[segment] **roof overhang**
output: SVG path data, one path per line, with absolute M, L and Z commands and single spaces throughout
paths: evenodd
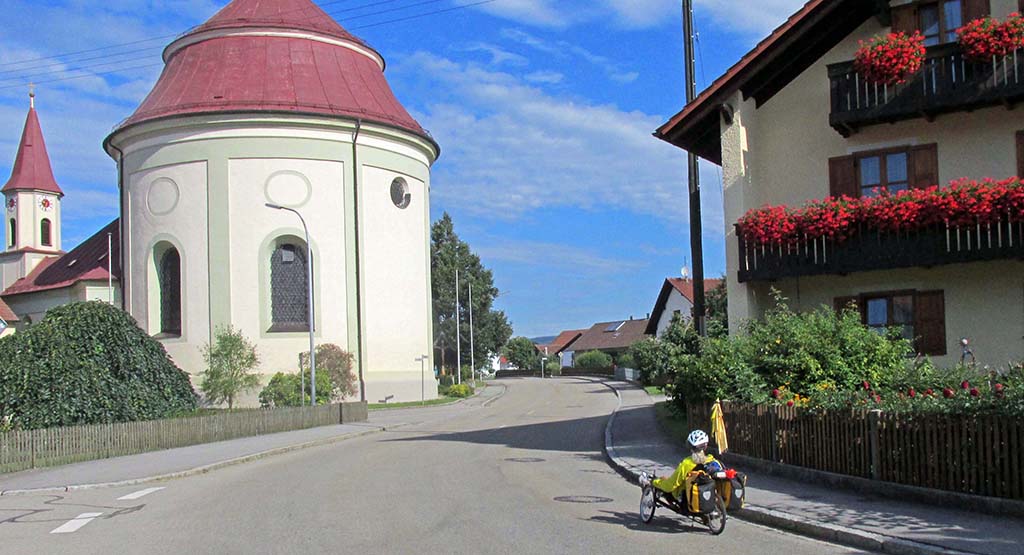
M 722 164 L 721 143 L 721 115 L 729 99 L 737 92 L 741 92 L 744 100 L 754 98 L 758 107 L 765 103 L 872 16 L 888 17 L 888 2 L 883 0 L 811 0 L 726 72 L 681 111 L 655 131 L 654 136 L 718 165 Z

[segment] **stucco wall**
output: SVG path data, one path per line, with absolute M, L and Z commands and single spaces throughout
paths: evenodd
M 898 123 L 865 127 L 847 139 L 829 126 L 830 94 L 827 65 L 852 59 L 860 41 L 888 31 L 873 17 L 761 107 L 737 93 L 729 102 L 737 112 L 732 125 L 721 124 L 722 138 L 730 328 L 735 333 L 739 322 L 760 315 L 770 302 L 769 283 L 740 284 L 736 278 L 739 257 L 733 225 L 747 210 L 767 204 L 799 205 L 829 195 L 828 158 L 893 146 L 938 143 L 940 185 L 959 178 L 1006 177 L 1016 174 L 1015 132 L 1024 129 L 1024 113 L 1000 107 L 937 116 L 931 123 L 923 118 Z M 1017 273 L 999 276 L 996 286 L 970 289 L 971 277 L 988 276 L 983 263 L 948 269 L 877 272 L 810 279 L 777 284 L 789 298 L 798 292 L 803 307 L 812 306 L 840 295 L 918 287 L 946 290 L 947 339 L 954 342 L 959 332 L 978 338 L 978 357 L 995 363 L 1024 358 L 1020 329 L 1024 326 L 1019 263 L 1007 262 L 994 267 Z M 1000 18 L 1017 9 L 1017 1 L 992 0 L 992 14 Z
M 670 293 L 664 312 L 662 314 L 657 327 L 657 336 L 660 337 L 669 326 L 674 315 L 678 311 L 688 322 L 692 317 L 692 303 L 688 300 L 677 290 L 673 289 Z

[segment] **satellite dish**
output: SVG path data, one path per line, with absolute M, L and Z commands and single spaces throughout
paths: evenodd
M 686 265 L 681 268 L 681 275 L 683 279 L 689 279 L 689 269 Z

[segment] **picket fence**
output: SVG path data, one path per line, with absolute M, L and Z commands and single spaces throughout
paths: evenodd
M 908 485 L 984 496 L 1024 500 L 1024 423 L 1021 419 L 996 416 L 960 416 L 936 414 L 904 414 L 859 410 L 812 412 L 796 408 L 722 403 L 730 451 L 741 455 L 823 471 Z M 692 425 L 710 422 L 711 405 L 689 405 L 686 413 Z
M 351 410 L 340 403 L 313 407 L 297 407 L 235 411 L 199 416 L 159 420 L 65 427 L 0 433 L 0 474 L 35 468 L 60 465 L 253 436 L 339 424 Z M 365 404 L 361 407 L 365 415 Z

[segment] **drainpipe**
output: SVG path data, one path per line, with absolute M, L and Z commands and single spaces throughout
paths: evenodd
M 361 288 L 359 218 L 359 196 L 360 170 L 357 145 L 361 130 L 361 119 L 356 119 L 356 125 L 352 142 L 353 176 L 353 209 L 355 261 L 356 315 L 357 319 L 356 342 L 356 356 L 360 389 L 360 401 L 366 402 L 364 371 L 364 356 L 363 345 Z
M 125 231 L 126 226 L 124 208 L 125 203 L 124 164 L 124 152 L 110 141 L 108 144 L 109 148 L 116 151 L 118 156 L 118 162 L 119 210 L 119 217 L 118 221 L 119 231 L 119 284 L 122 290 L 121 297 L 121 306 L 122 310 L 129 312 L 127 305 L 126 285 L 125 254 L 126 249 L 124 247 L 126 238 Z

